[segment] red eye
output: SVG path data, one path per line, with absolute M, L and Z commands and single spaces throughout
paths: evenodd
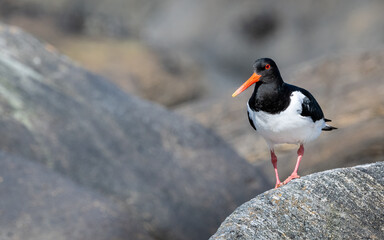
M 267 64 L 265 67 L 266 70 L 270 69 L 271 66 L 269 65 L 271 64 Z

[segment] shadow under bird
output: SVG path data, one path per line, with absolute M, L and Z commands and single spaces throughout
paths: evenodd
M 282 78 L 276 64 L 272 59 L 266 58 L 262 58 L 255 61 L 253 66 L 254 72 L 252 76 L 241 86 L 233 93 L 232 97 L 235 97 L 249 87 L 255 83 L 255 87 L 253 93 L 247 104 L 248 110 L 248 118 L 251 125 L 266 141 L 270 149 L 272 163 L 275 171 L 276 179 L 275 189 L 293 180 L 300 177 L 297 172 L 304 153 L 304 144 L 313 140 L 320 136 L 321 131 L 329 131 L 338 129 L 327 124 L 330 120 L 325 118 L 321 108 L 310 92 L 302 88 L 285 83 Z M 293 172 L 285 181 L 281 182 L 278 175 L 277 164 L 277 158 L 274 152 L 275 145 L 284 143 L 291 144 L 299 144 L 300 146 L 297 152 L 298 156 L 296 165 Z

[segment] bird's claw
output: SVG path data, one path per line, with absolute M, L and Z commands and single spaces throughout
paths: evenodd
M 276 183 L 275 188 L 276 189 L 284 185 L 285 184 L 281 182 L 277 182 L 279 183 Z
M 285 181 L 284 179 L 283 185 L 287 184 L 289 182 L 294 179 L 300 178 L 300 176 L 296 173 L 292 173 Z

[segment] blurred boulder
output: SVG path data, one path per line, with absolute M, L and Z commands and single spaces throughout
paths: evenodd
M 10 9 L 7 19 L 9 23 L 18 25 L 40 37 L 69 52 L 74 52 L 72 58 L 82 62 L 85 66 L 106 76 L 127 91 L 168 106 L 172 106 L 220 93 L 223 85 L 230 85 L 236 80 L 238 84 L 250 72 L 249 63 L 260 57 L 271 57 L 279 60 L 280 69 L 285 69 L 299 63 L 330 54 L 365 49 L 383 45 L 384 25 L 384 1 L 374 0 L 367 2 L 352 0 L 333 1 L 329 0 L 320 2 L 303 0 L 292 2 L 280 2 L 244 0 L 240 3 L 232 1 L 172 0 L 155 1 L 125 0 L 98 1 L 88 0 L 60 0 L 56 1 L 38 0 L 3 0 L 5 12 Z M 137 65 L 129 70 L 124 48 L 106 40 L 111 38 L 121 41 L 128 39 L 142 43 L 152 51 L 148 58 L 145 54 L 129 60 Z M 163 54 L 173 58 L 172 62 L 178 64 L 182 74 L 176 75 L 163 68 Z M 38 9 L 41 19 L 32 18 L 23 9 Z M 76 49 L 73 42 L 81 44 L 85 37 L 87 42 L 80 49 Z M 80 34 L 82 38 L 74 38 L 68 33 L 67 29 L 72 29 L 72 33 Z M 96 64 L 95 52 L 101 52 L 100 64 Z M 98 45 L 89 44 L 96 38 L 103 43 Z M 183 59 L 192 59 L 187 65 Z M 101 51 L 105 46 L 109 46 L 107 51 Z M 110 57 L 105 57 L 118 47 Z M 206 80 L 202 87 L 201 80 Z
M 59 16 L 60 16 L 57 21 L 59 26 L 65 31 L 69 33 L 76 34 L 83 34 L 85 30 L 87 17 L 88 17 L 88 14 L 85 1 L 83 0 L 69 0 L 71 1 L 67 1 L 66 5 L 63 9 Z
M 206 93 L 205 86 L 202 82 L 202 77 L 200 72 L 201 68 L 197 63 L 187 56 L 181 56 L 175 52 L 159 51 L 154 50 L 147 46 L 138 44 L 137 49 L 131 51 L 138 57 L 128 59 L 124 62 L 126 70 L 130 74 L 128 79 L 124 76 L 118 76 L 119 70 L 111 72 L 106 71 L 106 76 L 116 76 L 111 80 L 128 93 L 140 96 L 142 98 L 159 103 L 170 108 L 172 108 L 181 104 L 192 101 L 199 98 Z M 116 62 L 115 66 L 120 64 Z
M 234 152 L 231 147 L 209 130 L 196 123 L 168 111 L 161 107 L 126 94 L 110 82 L 75 65 L 72 61 L 58 53 L 52 46 L 44 44 L 17 28 L 0 25 L 0 129 L 1 135 L 0 146 L 2 150 L 43 164 L 79 185 L 93 190 L 112 198 L 129 209 L 153 239 L 203 239 L 209 237 L 228 213 L 241 203 L 270 186 L 263 173 L 252 167 Z
M 384 49 L 378 49 L 374 51 L 366 51 L 329 56 L 308 62 L 295 65 L 287 71 L 282 73 L 284 80 L 289 83 L 300 86 L 308 90 L 313 94 L 320 104 L 326 117 L 333 120 L 332 125 L 337 126 L 339 130 L 330 132 L 323 132 L 321 136 L 313 142 L 306 144 L 305 152 L 300 171 L 303 175 L 328 169 L 378 161 L 384 161 L 384 135 L 378 129 L 384 129 L 384 87 L 383 83 L 384 69 Z M 273 168 L 270 162 L 269 150 L 264 140 L 249 125 L 246 113 L 246 104 L 254 88 L 251 88 L 234 99 L 230 97 L 235 88 L 226 90 L 221 98 L 189 104 L 179 108 L 178 112 L 186 116 L 193 117 L 207 127 L 212 129 L 233 146 L 247 160 L 263 166 L 272 182 L 274 177 Z M 295 165 L 297 147 L 293 145 L 283 145 L 277 150 L 278 164 L 282 177 L 290 174 Z M 278 65 L 280 60 L 276 59 Z
M 378 163 L 359 166 L 351 168 L 337 169 L 310 175 L 294 181 L 276 190 L 271 190 L 260 195 L 236 209 L 221 225 L 217 232 L 210 239 L 230 240 L 271 239 L 384 239 L 384 216 L 382 210 L 384 206 L 384 183 L 383 179 L 384 163 L 379 161 Z
M 0 0 L 0 17 L 4 21 L 12 25 L 19 26 L 37 37 L 53 44 L 71 58 L 79 62 L 88 69 L 107 78 L 120 87 L 126 92 L 161 104 L 170 107 L 199 98 L 204 92 L 205 86 L 201 80 L 201 67 L 195 59 L 183 53 L 157 50 L 141 41 L 139 35 L 146 22 L 147 17 L 155 10 L 160 3 L 155 2 L 144 4 L 140 1 L 113 0 L 108 2 L 88 0 L 64 0 L 60 1 L 32 0 Z
M 154 46 L 171 51 L 182 51 L 205 61 L 206 71 L 210 72 L 213 68 L 224 75 L 231 73 L 241 77 L 243 72 L 250 71 L 248 63 L 260 57 L 271 57 L 278 60 L 281 68 L 292 66 L 296 63 L 338 52 L 344 52 L 360 48 L 364 49 L 383 45 L 382 37 L 384 33 L 384 17 L 381 13 L 384 9 L 384 3 L 379 0 L 375 0 L 367 2 L 343 0 L 337 2 L 330 0 L 320 2 L 302 0 L 293 2 L 285 1 L 277 3 L 272 1 L 264 0 L 260 1 L 244 0 L 240 2 L 215 0 L 211 1 L 197 0 L 169 0 L 164 2 L 162 8 L 155 14 L 149 16 L 146 25 L 143 29 L 145 39 Z
M 0 207 L 1 211 L 0 224 L 0 240 L 12 239 L 48 240 L 55 239 L 59 240 L 72 239 L 84 240 L 135 239 L 151 239 L 138 220 L 136 216 L 121 205 L 105 197 L 86 188 L 78 186 L 73 182 L 37 163 L 30 160 L 24 159 L 0 152 L 0 192 L 1 196 Z

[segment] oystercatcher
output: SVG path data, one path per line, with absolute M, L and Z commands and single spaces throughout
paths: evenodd
M 281 76 L 278 68 L 275 62 L 269 58 L 262 58 L 255 61 L 253 66 L 254 70 L 253 75 L 241 86 L 233 93 L 232 97 L 235 97 L 253 84 L 255 84 L 255 88 L 253 93 L 247 104 L 248 110 L 248 118 L 251 125 L 265 140 L 270 148 L 271 160 L 275 171 L 276 179 L 276 188 L 288 183 L 293 179 L 301 177 L 297 173 L 300 163 L 304 153 L 304 144 L 315 139 L 320 135 L 321 131 L 329 131 L 338 129 L 325 123 L 331 121 L 325 118 L 321 108 L 311 93 L 304 89 L 284 82 Z M 277 158 L 274 152 L 274 146 L 282 143 L 295 144 L 299 144 L 300 146 L 297 152 L 298 156 L 296 165 L 291 175 L 283 182 L 280 181 L 277 168 Z

